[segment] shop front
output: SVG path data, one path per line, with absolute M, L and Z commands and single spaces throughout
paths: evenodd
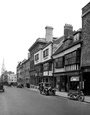
M 55 86 L 58 90 L 62 92 L 66 92 L 70 90 L 76 90 L 80 89 L 81 85 L 81 80 L 80 76 L 79 71 L 73 71 L 69 72 L 65 72 L 59 73 L 54 73 L 54 78 L 56 78 L 56 86 Z
M 41 83 L 41 78 L 43 75 L 43 70 L 42 72 L 43 67 L 42 69 L 42 64 L 39 64 L 35 66 L 35 79 L 36 85 L 39 85 L 40 81 Z
M 43 77 L 42 81 L 45 82 L 50 82 L 48 83 L 53 84 L 53 76 L 50 76 L 48 71 L 44 71 L 46 72 L 43 72 Z
M 58 74 L 54 74 L 54 79 L 55 81 L 53 82 L 57 82 L 55 84 L 56 89 L 62 92 L 66 92 L 68 90 L 67 87 L 68 84 L 67 75 Z
M 69 85 L 69 90 L 79 90 L 80 88 L 80 76 L 70 76 L 69 79 L 70 80 Z
M 82 78 L 83 90 L 84 95 L 86 95 L 90 96 L 90 67 L 86 67 L 82 68 Z
M 67 75 L 63 75 L 65 76 L 60 76 L 60 90 L 63 92 L 67 92 L 68 88 L 67 90 L 68 86 L 67 88 L 68 83 L 67 80 Z

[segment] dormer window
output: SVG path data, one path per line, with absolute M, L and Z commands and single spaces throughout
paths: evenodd
M 80 36 L 80 33 L 78 33 L 74 35 L 74 42 L 78 41 Z

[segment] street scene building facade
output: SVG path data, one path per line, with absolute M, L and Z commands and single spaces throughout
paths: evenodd
M 82 76 L 82 80 L 84 84 L 84 94 L 86 95 L 90 95 L 90 3 L 87 4 L 87 5 L 82 8 L 82 40 L 83 42 L 81 52 L 81 66 Z
M 8 74 L 8 84 L 15 86 L 14 85 L 16 86 L 17 84 L 17 75 L 15 74 Z
M 35 85 L 37 84 L 37 81 L 35 75 L 35 68 L 34 59 L 34 55 L 37 51 L 43 47 L 45 47 L 43 46 L 47 43 L 45 39 L 43 38 L 38 38 L 34 44 L 29 48 L 30 56 L 30 84 Z
M 52 42 L 49 42 L 48 45 L 47 43 L 45 47 L 41 49 L 37 52 L 34 54 L 34 60 L 36 71 L 35 72 L 37 79 L 38 83 L 37 81 L 37 85 L 41 82 L 53 82 L 52 69 L 52 57 L 51 59 L 52 51 Z
M 80 74 L 80 61 L 81 45 L 81 30 L 76 31 L 78 32 L 73 32 L 73 27 L 70 25 L 65 25 L 64 30 L 64 39 L 63 43 L 59 48 L 53 55 L 54 65 L 54 69 L 53 73 L 55 78 L 55 86 L 59 91 L 63 91 L 66 92 L 70 89 L 75 90 L 77 90 L 78 84 L 79 86 Z
M 77 30 L 78 31 L 73 31 L 73 26 L 69 24 L 65 24 L 64 29 L 64 35 L 58 38 L 53 37 L 53 27 L 48 26 L 45 28 L 46 30 L 45 38 L 38 38 L 35 42 L 29 49 L 30 57 L 28 61 L 29 65 L 29 69 L 26 70 L 30 73 L 28 73 L 28 77 L 30 85 L 32 85 L 39 86 L 37 85 L 41 82 L 48 82 L 52 83 L 55 88 L 56 86 L 56 89 L 62 92 L 66 92 L 70 90 L 75 90 L 82 89 L 85 95 L 90 95 L 90 71 L 90 27 L 90 3 L 87 4 L 87 5 L 82 8 L 82 28 Z M 25 73 L 24 71 L 25 67 L 23 66 L 26 61 L 18 64 L 17 69 L 17 75 L 22 78 L 25 80 L 25 78 L 21 76 Z
M 30 76 L 30 57 L 28 55 L 28 59 L 24 59 L 23 61 L 18 63 L 17 68 L 17 82 L 24 85 L 25 86 L 28 82 L 29 84 Z
M 53 62 L 52 55 L 59 47 L 62 43 L 63 39 L 63 37 L 57 38 L 53 37 L 53 28 L 48 26 L 44 29 L 46 29 L 46 33 L 45 38 L 47 42 L 47 43 L 44 47 L 37 51 L 34 55 L 34 59 L 35 71 L 35 75 L 37 80 L 35 81 L 37 81 L 37 85 L 41 82 L 48 82 L 52 84 L 53 85 L 54 78 L 53 75 Z
M 1 79 L 0 79 L 3 83 L 5 85 L 10 85 L 8 84 L 16 86 L 17 84 L 17 76 L 14 72 L 5 70 L 1 75 Z

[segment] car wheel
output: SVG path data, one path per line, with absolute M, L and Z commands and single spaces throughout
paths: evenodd
M 84 96 L 79 96 L 78 101 L 79 101 L 83 102 L 84 100 Z

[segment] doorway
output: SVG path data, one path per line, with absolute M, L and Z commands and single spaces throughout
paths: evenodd
M 60 83 L 61 91 L 63 92 L 67 92 L 67 76 L 61 76 L 60 79 Z
M 85 95 L 90 95 L 90 72 L 85 72 L 84 74 L 83 72 L 83 76 L 84 86 L 84 90 L 83 91 Z

